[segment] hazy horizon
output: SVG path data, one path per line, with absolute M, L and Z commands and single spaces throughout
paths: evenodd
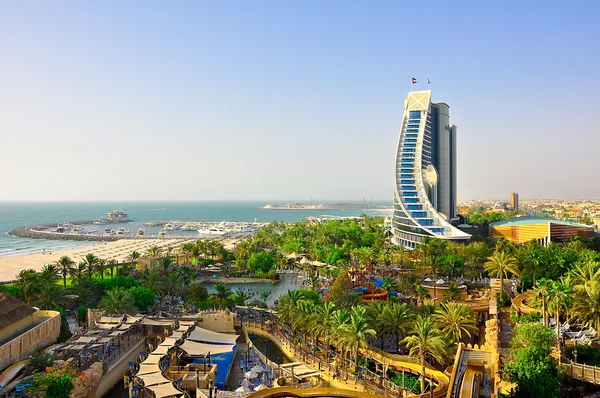
M 392 202 L 393 164 L 404 100 L 413 76 L 418 80 L 413 89 L 426 89 L 429 77 L 434 101 L 450 105 L 450 121 L 458 126 L 458 201 L 494 198 L 508 200 L 510 192 L 518 192 L 522 201 L 543 197 L 570 199 L 600 198 L 600 184 L 593 184 L 597 168 L 593 166 L 600 143 L 595 112 L 600 104 L 600 53 L 596 42 L 600 29 L 594 18 L 600 9 L 597 2 L 536 6 L 517 2 L 464 4 L 420 4 L 418 8 L 402 3 L 286 2 L 258 1 L 248 2 L 180 2 L 171 4 L 146 2 L 57 3 L 7 1 L 0 5 L 0 50 L 5 61 L 0 64 L 0 130 L 3 136 L 1 201 L 120 201 L 203 201 L 210 200 L 279 201 L 332 202 L 345 197 Z

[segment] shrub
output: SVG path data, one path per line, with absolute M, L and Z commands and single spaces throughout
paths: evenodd
M 155 303 L 155 296 L 154 292 L 150 289 L 145 287 L 137 286 L 128 289 L 128 291 L 134 299 L 134 303 L 135 307 L 142 311 L 146 311 L 150 307 L 154 307 Z

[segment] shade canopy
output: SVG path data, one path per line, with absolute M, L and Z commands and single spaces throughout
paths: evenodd
M 197 326 L 190 334 L 187 338 L 187 340 L 203 342 L 209 343 L 230 344 L 235 344 L 238 336 L 215 332 L 205 329 L 198 327 Z
M 184 351 L 191 356 L 203 356 L 209 353 L 214 355 L 215 354 L 230 352 L 234 349 L 234 345 L 223 345 L 209 344 L 199 343 L 187 340 L 179 347 Z
M 139 369 L 135 376 L 138 376 L 156 373 L 160 374 L 161 373 L 161 369 L 159 368 L 158 364 L 148 364 L 142 363 L 139 365 Z
M 154 373 L 142 375 L 137 375 L 137 377 L 143 381 L 145 387 L 167 383 L 170 383 L 170 380 L 164 378 L 160 372 L 156 373 Z
M 171 346 L 160 344 L 162 345 L 157 346 L 152 352 L 151 355 L 155 356 L 162 355 L 166 355 L 171 347 Z
M 170 396 L 176 397 L 180 397 L 184 393 L 178 390 L 170 383 L 165 384 L 157 385 L 145 388 L 149 390 L 154 394 L 155 398 L 172 397 Z
M 172 347 L 170 346 L 175 346 L 178 340 L 178 338 L 169 337 L 159 344 L 162 346 L 167 346 Z
M 161 354 L 154 354 L 154 352 L 153 352 L 140 364 L 156 364 L 160 363 L 161 358 L 165 355 Z

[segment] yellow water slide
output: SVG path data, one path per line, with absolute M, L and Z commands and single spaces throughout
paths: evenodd
M 14 363 L 6 369 L 0 374 L 0 389 L 9 384 L 27 364 L 29 360 L 25 360 Z

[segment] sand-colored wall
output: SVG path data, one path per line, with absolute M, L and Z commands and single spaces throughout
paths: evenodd
M 14 363 L 27 358 L 39 350 L 48 346 L 56 341 L 60 333 L 61 319 L 60 313 L 56 311 L 48 311 L 40 310 L 28 317 L 29 319 L 23 325 L 22 329 L 26 328 L 30 326 L 41 318 L 46 317 L 49 319 L 6 343 L 0 347 L 0 370 L 5 368 Z M 11 334 L 18 332 L 13 330 Z M 10 336 L 9 333 L 6 337 Z
M 223 311 L 205 311 L 201 313 L 197 321 L 197 325 L 202 328 L 216 332 L 227 333 L 234 333 L 234 314 L 227 310 Z

